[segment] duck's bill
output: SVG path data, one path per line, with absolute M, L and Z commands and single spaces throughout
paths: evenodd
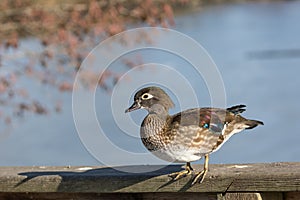
M 140 103 L 136 102 L 134 102 L 129 108 L 125 110 L 125 113 L 133 111 L 141 108 L 141 107 Z

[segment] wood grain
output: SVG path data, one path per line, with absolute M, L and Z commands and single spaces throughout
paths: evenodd
M 188 176 L 177 181 L 172 181 L 167 174 L 181 170 L 181 166 L 177 165 L 167 166 L 155 171 L 159 166 L 125 166 L 113 168 L 107 167 L 0 167 L 0 197 L 10 194 L 19 195 L 25 194 L 40 195 L 39 193 L 50 193 L 59 195 L 59 193 L 72 194 L 107 194 L 143 194 L 146 199 L 151 198 L 145 193 L 156 195 L 162 194 L 171 196 L 176 192 L 184 192 L 184 194 L 196 194 L 203 199 L 228 199 L 232 199 L 240 193 L 252 195 L 254 200 L 255 193 L 260 194 L 260 199 L 292 199 L 299 198 L 300 184 L 300 163 L 263 163 L 259 164 L 228 164 L 224 165 L 216 164 L 211 164 L 210 169 L 203 183 L 191 186 L 192 176 Z M 138 172 L 147 170 L 151 172 L 145 173 L 127 173 L 123 171 L 133 171 Z M 192 165 L 196 169 L 202 169 L 202 165 Z

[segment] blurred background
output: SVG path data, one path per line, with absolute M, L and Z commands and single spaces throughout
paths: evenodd
M 252 130 L 243 132 L 234 136 L 218 151 L 211 156 L 210 163 L 242 163 L 300 161 L 299 129 L 300 75 L 300 25 L 300 1 L 228 1 L 224 0 L 208 1 L 179 0 L 167 1 L 158 0 L 136 1 L 63 1 L 54 0 L 48 1 L 18 1 L 2 0 L 0 6 L 0 166 L 53 165 L 99 165 L 103 164 L 92 155 L 81 141 L 74 124 L 72 110 L 72 98 L 73 82 L 82 62 L 94 47 L 111 36 L 132 28 L 151 26 L 171 28 L 187 35 L 202 45 L 217 65 L 224 83 L 226 94 L 226 103 L 228 107 L 237 104 L 246 104 L 248 109 L 243 116 L 264 121 L 265 125 Z M 172 66 L 184 74 L 196 91 L 200 107 L 211 106 L 210 97 L 203 79 L 194 79 L 187 63 L 165 52 L 152 50 L 143 50 L 119 57 L 101 76 L 97 77 L 92 71 L 85 73 L 82 81 L 87 91 L 91 90 L 90 85 L 97 84 L 95 107 L 99 122 L 104 124 L 107 136 L 113 144 L 129 152 L 147 152 L 138 137 L 138 126 L 147 112 L 138 111 L 126 116 L 124 111 L 130 103 L 130 99 L 123 97 L 118 99 L 120 105 L 127 105 L 118 113 L 123 117 L 130 117 L 137 126 L 134 130 L 135 137 L 125 133 L 115 124 L 110 105 L 114 89 L 118 84 L 123 83 L 123 90 L 131 99 L 134 92 L 129 86 L 132 80 L 153 76 L 163 79 L 167 77 L 158 69 L 152 71 L 145 67 L 140 68 L 138 73 L 133 74 L 124 82 L 120 82 L 123 75 L 134 68 L 150 61 Z M 167 88 L 177 106 L 170 113 L 176 113 L 183 109 L 199 106 L 189 101 L 182 107 L 178 106 L 181 100 L 172 95 L 172 88 Z M 146 34 L 135 38 L 135 42 L 152 41 L 153 37 Z M 109 154 L 106 149 L 101 149 L 101 141 L 95 141 L 101 151 Z M 122 159 L 117 154 L 110 154 L 114 160 Z M 171 76 L 166 79 L 171 83 L 178 81 Z M 128 41 L 113 41 L 126 46 Z M 98 65 L 101 65 L 101 55 L 99 55 Z M 186 89 L 181 88 L 183 96 Z

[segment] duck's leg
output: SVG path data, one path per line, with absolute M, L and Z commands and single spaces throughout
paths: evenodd
M 191 166 L 190 162 L 187 162 L 185 168 L 186 169 L 182 171 L 169 174 L 168 176 L 173 178 L 173 180 L 178 180 L 178 179 L 187 175 L 190 175 L 192 173 L 193 169 Z
M 207 153 L 205 156 L 204 169 L 198 173 L 196 175 L 192 183 L 192 185 L 193 185 L 198 182 L 198 183 L 202 183 L 206 175 L 208 170 L 208 166 L 209 156 Z

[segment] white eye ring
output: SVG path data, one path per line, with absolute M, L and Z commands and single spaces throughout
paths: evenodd
M 153 97 L 154 96 L 149 93 L 144 93 L 141 98 L 143 99 L 141 100 L 147 100 L 153 98 Z

